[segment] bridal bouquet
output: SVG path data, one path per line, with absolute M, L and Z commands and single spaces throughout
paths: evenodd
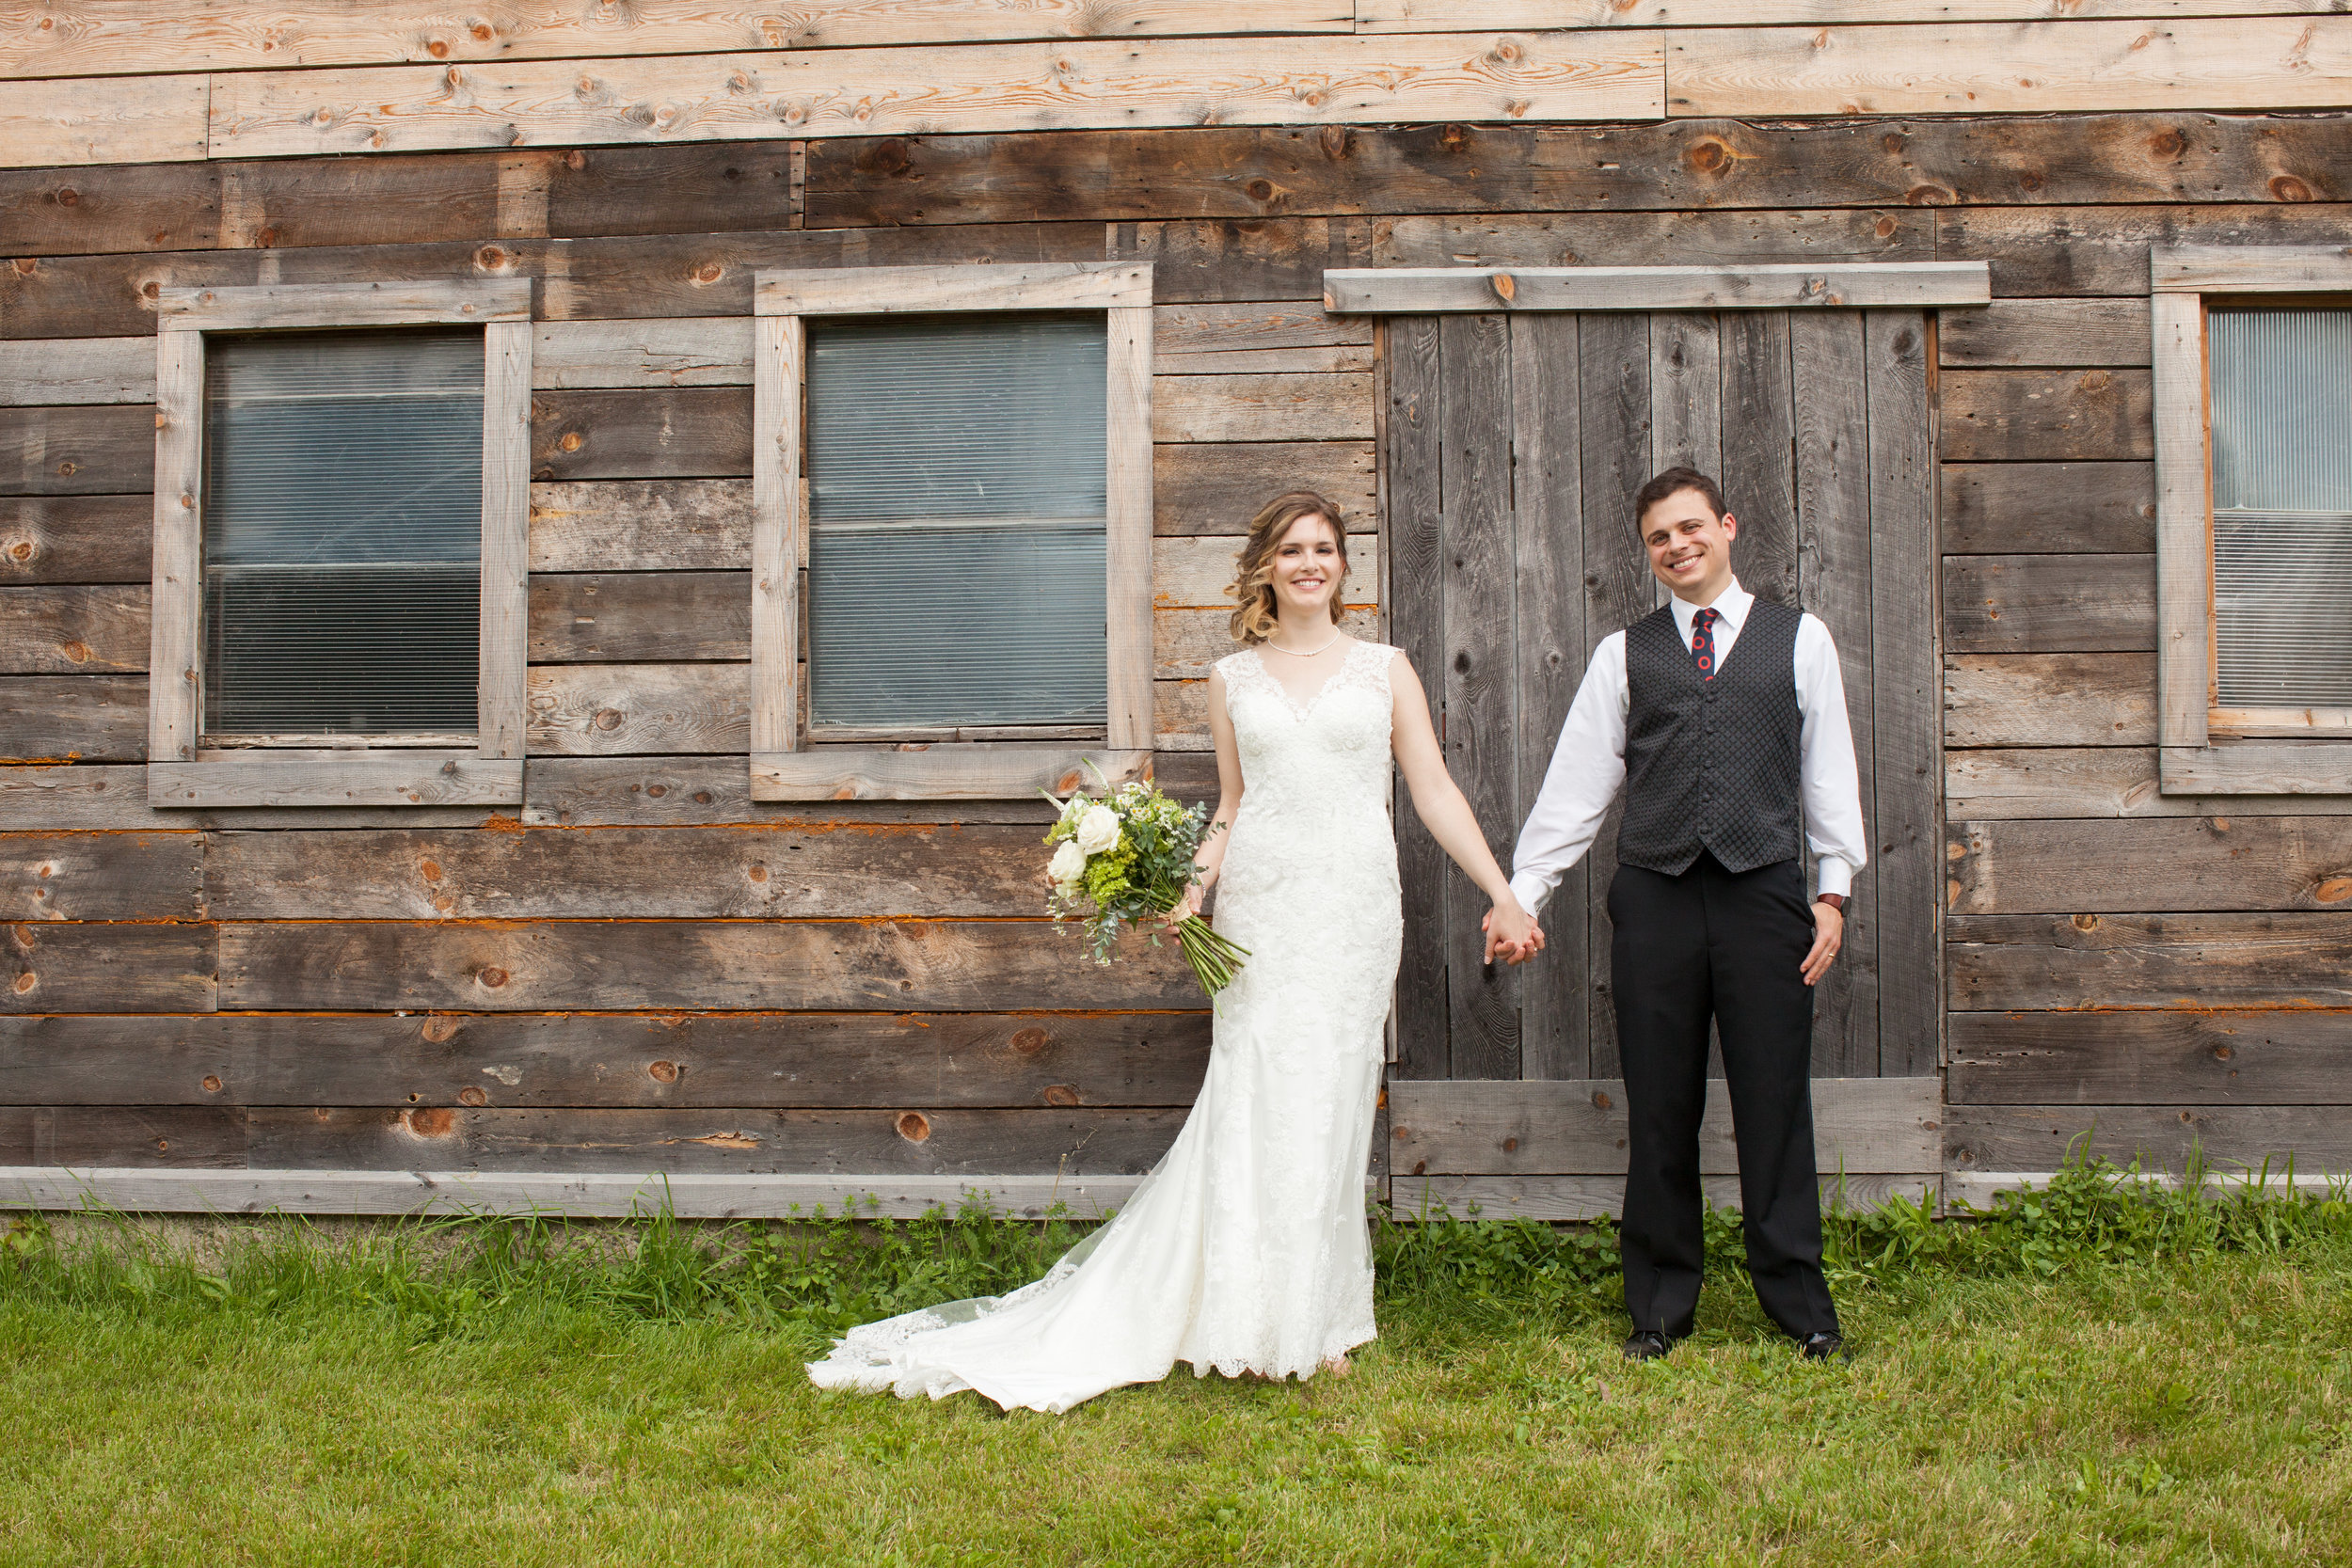
M 1151 785 L 1136 781 L 1096 799 L 1075 792 L 1065 802 L 1050 795 L 1061 812 L 1044 842 L 1056 847 L 1047 870 L 1054 885 L 1049 902 L 1056 922 L 1080 918 L 1096 962 L 1106 967 L 1122 928 L 1146 927 L 1178 906 L 1198 876 L 1193 857 L 1208 830 L 1206 805 L 1184 806 Z M 1232 982 L 1247 951 L 1218 934 L 1197 914 L 1176 924 L 1175 935 L 1197 977 L 1211 999 Z

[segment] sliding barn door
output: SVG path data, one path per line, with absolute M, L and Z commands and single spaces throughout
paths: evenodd
M 1630 499 L 1655 470 L 1683 463 L 1719 475 L 1740 526 L 1734 567 L 1749 591 L 1817 613 L 1839 646 L 1874 859 L 1855 882 L 1844 955 L 1820 989 L 1814 1053 L 1823 1129 L 1852 1172 L 1932 1173 L 1938 1026 L 1940 687 L 1935 641 L 1929 319 L 1915 310 L 1395 316 L 1385 331 L 1385 467 L 1391 635 L 1423 673 L 1452 771 L 1506 861 L 1594 645 L 1664 601 L 1635 535 Z M 1614 866 L 1615 813 L 1544 912 L 1548 953 L 1516 971 L 1479 963 L 1479 892 L 1447 861 L 1398 799 L 1406 927 L 1392 1084 L 1393 1172 L 1540 1178 L 1567 1212 L 1624 1166 L 1605 896 Z M 1710 1171 L 1726 1157 L 1728 1123 L 1709 1113 Z M 1537 1189 L 1488 1181 L 1463 1188 L 1486 1200 Z

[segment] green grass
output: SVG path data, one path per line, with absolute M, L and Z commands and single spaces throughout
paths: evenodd
M 2352 1560 L 2352 1204 L 2194 1201 L 2136 1193 L 2082 1171 L 2058 1193 L 1976 1225 L 1932 1224 L 1901 1208 L 1838 1225 L 1832 1251 L 1853 1358 L 1835 1367 L 1801 1363 L 1761 1319 L 1730 1264 L 1708 1284 L 1699 1334 L 1659 1366 L 1619 1360 L 1610 1234 L 1498 1223 L 1383 1228 L 1382 1335 L 1347 1379 L 1277 1386 L 1190 1377 L 1113 1393 L 1064 1417 L 1003 1416 L 969 1394 L 939 1404 L 812 1392 L 800 1364 L 843 1321 L 1023 1278 L 1068 1237 L 978 1218 L 913 1226 L 700 1232 L 649 1221 L 618 1239 L 476 1222 L 336 1241 L 289 1221 L 262 1222 L 212 1256 L 20 1225 L 0 1257 L 0 1561 L 11 1563 L 2296 1563 Z

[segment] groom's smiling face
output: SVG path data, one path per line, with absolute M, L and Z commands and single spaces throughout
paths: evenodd
M 1682 488 L 1653 503 L 1640 519 L 1640 532 L 1654 575 L 1680 598 L 1702 606 L 1712 603 L 1731 581 L 1730 545 L 1738 531 L 1736 519 L 1730 513 L 1716 514 L 1702 491 Z

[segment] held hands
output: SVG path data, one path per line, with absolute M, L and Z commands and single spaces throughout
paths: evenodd
M 1816 984 L 1831 966 L 1842 945 L 1843 916 L 1837 907 L 1818 901 L 1811 906 L 1815 923 L 1815 939 L 1803 962 L 1801 971 L 1804 983 L 1809 987 Z
M 1484 961 L 1491 963 L 1500 954 L 1507 964 L 1518 965 L 1543 950 L 1546 938 L 1534 919 L 1514 898 L 1507 895 L 1492 907 L 1481 923 L 1484 935 Z

